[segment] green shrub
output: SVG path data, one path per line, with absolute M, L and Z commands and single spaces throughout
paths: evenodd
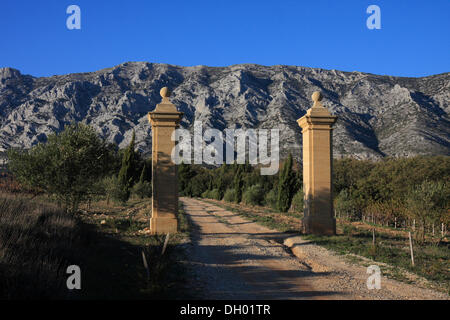
M 203 171 L 192 178 L 189 182 L 186 190 L 184 194 L 186 194 L 193 197 L 200 197 L 198 196 L 204 197 L 203 194 L 204 192 L 209 190 L 209 183 L 210 185 L 211 176 L 208 171 L 207 172 L 205 168 Z
M 210 198 L 210 191 L 212 190 L 207 190 L 205 191 L 201 194 L 202 199 L 203 198 Z
M 132 193 L 140 199 L 149 198 L 152 196 L 152 186 L 150 182 L 146 181 L 140 181 L 134 185 L 132 189 Z
M 343 233 L 346 235 L 350 236 L 357 231 L 357 228 L 352 225 L 348 225 L 346 223 L 343 227 Z
M 294 195 L 291 205 L 293 210 L 297 212 L 303 212 L 304 202 L 304 197 L 303 190 L 301 189 Z
M 202 198 L 206 198 L 210 199 L 221 200 L 220 191 L 218 189 L 214 189 L 212 190 L 207 190 L 201 194 Z
M 233 189 L 227 189 L 224 195 L 224 198 L 223 199 L 228 202 L 234 202 L 235 196 L 235 190 Z
M 270 207 L 275 210 L 277 209 L 277 189 L 272 189 L 265 195 L 264 199 L 264 203 L 265 205 Z
M 262 187 L 258 184 L 256 185 L 251 186 L 245 190 L 242 196 L 242 199 L 245 204 L 252 205 L 261 205 L 264 199 L 264 196 Z
M 219 189 L 216 188 L 212 190 L 209 193 L 209 198 L 217 200 L 221 200 L 222 199 L 221 194 L 219 190 Z
M 103 180 L 104 190 L 108 199 L 111 199 L 116 202 L 125 203 L 128 199 L 128 195 L 126 190 L 120 185 L 119 180 L 116 176 L 110 176 L 112 177 L 107 177 Z

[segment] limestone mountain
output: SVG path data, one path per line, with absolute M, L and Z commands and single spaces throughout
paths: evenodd
M 339 117 L 334 130 L 334 157 L 350 155 L 359 158 L 379 158 L 385 156 L 410 156 L 419 154 L 450 155 L 450 73 L 418 78 L 385 76 L 356 72 L 347 72 L 292 66 L 266 66 L 247 64 L 219 67 L 196 66 L 188 67 L 142 62 L 128 62 L 115 67 L 92 72 L 46 77 L 36 77 L 21 74 L 17 69 L 0 68 L 0 153 L 11 147 L 29 147 L 41 141 L 45 141 L 48 133 L 61 131 L 66 124 L 76 121 L 82 121 L 93 126 L 103 137 L 124 147 L 131 138 L 133 128 L 136 133 L 136 146 L 145 153 L 151 153 L 151 129 L 146 116 L 161 100 L 159 89 L 165 86 L 173 89 L 171 100 L 185 115 L 181 125 L 187 128 L 192 128 L 194 120 L 202 121 L 204 127 L 212 127 L 222 130 L 226 128 L 279 128 L 281 155 L 291 151 L 296 158 L 301 156 L 301 131 L 296 122 L 312 105 L 311 94 L 319 89 L 324 95 L 323 103 L 331 112 Z

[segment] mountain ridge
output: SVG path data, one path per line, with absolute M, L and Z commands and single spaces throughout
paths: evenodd
M 280 154 L 285 155 L 290 151 L 299 159 L 301 152 L 301 132 L 296 122 L 312 105 L 310 97 L 313 91 L 321 91 L 324 96 L 323 105 L 340 118 L 335 126 L 333 140 L 335 157 L 349 156 L 376 159 L 388 156 L 412 156 L 422 154 L 439 155 L 450 155 L 450 72 L 418 78 L 379 75 L 368 73 L 331 70 L 286 65 L 264 66 L 253 64 L 240 64 L 224 67 L 192 66 L 188 67 L 145 62 L 126 62 L 116 66 L 96 71 L 44 77 L 36 77 L 21 74 L 19 70 L 11 68 L 0 68 L 0 153 L 10 147 L 21 147 L 28 148 L 37 143 L 45 141 L 48 134 L 61 131 L 66 124 L 75 121 L 82 121 L 92 125 L 104 138 L 123 147 L 130 141 L 133 127 L 136 131 L 136 146 L 145 154 L 151 153 L 151 129 L 146 116 L 161 100 L 158 92 L 161 87 L 167 86 L 173 90 L 171 101 L 185 114 L 181 126 L 191 129 L 195 120 L 203 121 L 204 127 L 212 127 L 222 130 L 226 128 L 280 128 Z

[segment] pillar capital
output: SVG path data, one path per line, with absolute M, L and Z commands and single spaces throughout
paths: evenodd
M 181 120 L 183 113 L 178 111 L 175 105 L 171 103 L 169 99 L 171 92 L 166 86 L 160 90 L 160 94 L 162 98 L 162 102 L 156 105 L 156 107 L 153 111 L 148 113 L 148 119 L 152 126 L 177 126 Z
M 312 94 L 313 106 L 309 109 L 307 111 L 306 115 L 297 120 L 297 122 L 302 129 L 304 130 L 310 126 L 317 125 L 323 125 L 330 128 L 337 121 L 337 117 L 332 115 L 322 104 L 321 101 L 323 98 L 322 94 L 318 90 Z

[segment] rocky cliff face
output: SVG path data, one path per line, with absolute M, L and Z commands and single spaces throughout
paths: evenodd
M 9 68 L 0 68 L 0 153 L 10 147 L 29 147 L 46 139 L 48 133 L 61 131 L 65 125 L 74 121 L 82 121 L 93 126 L 103 137 L 124 147 L 130 140 L 134 127 L 138 148 L 145 153 L 151 152 L 151 131 L 146 115 L 161 101 L 159 90 L 164 86 L 174 89 L 171 100 L 185 115 L 181 126 L 191 128 L 195 120 L 203 121 L 203 127 L 212 127 L 222 130 L 226 128 L 280 128 L 280 145 L 282 156 L 290 151 L 299 158 L 301 147 L 301 133 L 296 121 L 313 105 L 310 96 L 315 91 L 320 90 L 324 96 L 323 104 L 339 118 L 334 130 L 334 157 L 351 155 L 358 158 L 377 158 L 385 156 L 410 156 L 420 154 L 439 154 L 450 155 L 450 73 L 418 78 L 382 76 L 357 72 L 346 72 L 291 66 L 264 66 L 247 64 L 224 67 L 180 67 L 171 65 L 140 62 L 128 62 L 115 67 L 94 72 L 38 78 L 22 74 L 17 70 Z

